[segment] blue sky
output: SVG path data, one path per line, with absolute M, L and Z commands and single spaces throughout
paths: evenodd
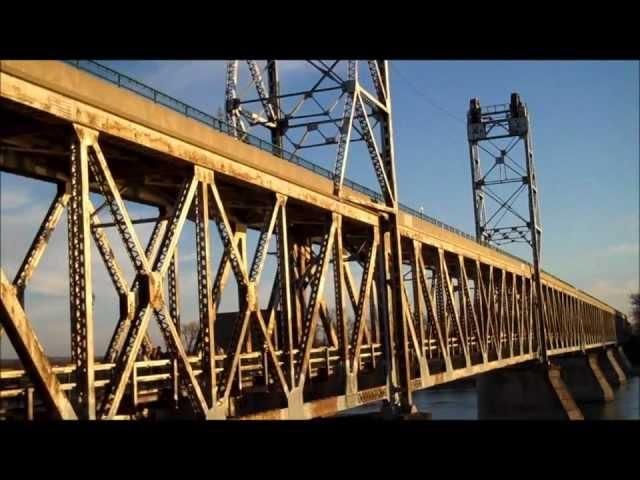
M 527 104 L 533 121 L 533 138 L 543 232 L 542 266 L 546 270 L 591 293 L 627 313 L 629 293 L 639 290 L 639 72 L 638 62 L 532 61 L 392 61 L 391 83 L 398 182 L 400 202 L 424 209 L 425 213 L 472 234 L 474 230 L 469 158 L 465 119 L 470 97 L 479 97 L 483 104 L 507 103 L 512 92 L 516 90 Z M 101 61 L 105 64 L 214 115 L 224 99 L 224 61 Z M 1 180 L 2 266 L 11 278 L 37 227 L 37 220 L 43 217 L 54 189 L 4 174 Z M 68 328 L 67 319 L 54 326 L 48 318 L 52 305 L 67 317 L 66 276 L 55 273 L 66 266 L 64 256 L 46 255 L 34 278 L 27 306 L 46 347 L 48 334 Z M 283 62 L 281 83 L 288 74 L 292 86 L 306 80 L 299 62 Z M 370 171 L 355 163 L 347 172 L 355 179 L 372 187 Z M 67 227 L 61 223 L 50 248 L 63 248 Z M 529 259 L 525 249 L 510 250 Z

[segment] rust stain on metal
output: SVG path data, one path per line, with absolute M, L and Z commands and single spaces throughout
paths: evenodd
M 107 197 L 116 228 L 137 273 L 136 286 L 127 284 L 105 245 L 100 254 L 123 304 L 108 353 L 109 363 L 94 363 L 86 357 L 64 367 L 51 367 L 21 305 L 22 294 L 64 209 L 68 193 L 62 190 L 46 215 L 12 286 L 2 275 L 2 325 L 27 369 L 0 378 L 0 397 L 23 394 L 12 381 L 30 388 L 32 377 L 58 417 L 75 418 L 68 395 L 95 391 L 103 418 L 123 418 L 122 400 L 132 391 L 154 393 L 138 398 L 145 408 L 154 409 L 165 395 L 181 395 L 195 414 L 205 418 L 215 402 L 232 395 L 247 396 L 257 411 L 240 417 L 233 408 L 223 414 L 242 419 L 276 419 L 317 417 L 388 398 L 387 385 L 359 390 L 355 374 L 380 378 L 386 363 L 402 376 L 399 397 L 410 400 L 411 391 L 537 359 L 537 336 L 532 315 L 535 295 L 530 266 L 463 236 L 402 212 L 387 202 L 383 208 L 371 203 L 366 195 L 339 185 L 342 196 L 334 194 L 333 181 L 282 159 L 60 63 L 3 61 L 0 73 L 0 101 L 29 107 L 16 116 L 10 108 L 0 112 L 17 123 L 25 115 L 47 130 L 42 118 L 77 127 L 84 156 L 89 151 L 91 176 L 83 191 L 74 190 L 74 218 L 67 238 L 77 251 L 79 242 L 104 237 L 80 234 L 74 228 L 96 208 L 86 199 L 89 190 Z M 542 301 L 550 315 L 548 355 L 566 354 L 616 344 L 614 309 L 563 281 L 544 273 Z M 166 301 L 163 282 L 187 221 L 193 221 L 199 234 L 198 307 L 201 329 L 232 325 L 223 335 L 206 334 L 190 357 L 180 335 L 178 276 L 174 274 Z M 79 179 L 69 174 L 69 139 L 36 134 L 20 137 L 26 148 L 1 147 L 0 170 L 61 184 Z M 71 260 L 72 281 L 83 278 L 72 296 L 88 308 L 76 315 L 74 331 L 76 357 L 82 346 L 92 346 L 90 304 L 92 282 L 86 259 Z M 155 320 L 168 347 L 168 359 L 142 362 L 147 328 Z M 408 265 L 413 282 L 413 302 L 396 286 L 393 295 L 382 295 L 397 269 Z M 228 277 L 235 279 L 240 312 L 219 313 L 219 299 Z M 216 232 L 225 248 L 215 278 L 209 270 L 207 231 Z M 328 290 L 333 292 L 336 305 L 350 300 L 358 321 L 348 326 L 344 309 L 334 323 L 326 311 Z M 161 208 L 158 218 L 132 220 L 124 198 Z M 277 273 L 267 294 L 258 282 L 267 254 L 276 253 Z M 132 223 L 158 221 L 146 251 L 140 244 Z M 385 328 L 394 329 L 393 362 L 386 358 L 379 334 Z M 246 250 L 247 231 L 259 232 L 259 245 L 252 257 Z M 94 371 L 101 374 L 96 382 L 61 383 L 62 375 L 92 379 Z M 349 263 L 364 268 L 359 288 L 351 276 Z M 418 359 L 421 378 L 410 378 L 411 354 Z M 319 323 L 329 338 L 315 340 Z M 304 402 L 302 392 L 310 390 L 316 400 Z M 344 266 L 328 274 L 330 261 Z M 275 252 L 269 251 L 271 237 L 277 237 Z M 271 408 L 284 399 L 289 408 Z M 429 375 L 443 363 L 446 371 Z M 212 325 L 225 315 L 232 320 Z M 472 366 L 473 355 L 483 360 Z M 345 385 L 335 390 L 337 379 Z M 393 311 L 407 312 L 394 318 Z M 323 286 L 333 280 L 333 289 Z
M 362 391 L 357 393 L 359 404 L 363 404 L 385 399 L 387 395 L 387 387 L 383 386 Z

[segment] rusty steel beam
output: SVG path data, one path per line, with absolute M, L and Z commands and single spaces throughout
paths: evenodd
M 336 223 L 336 215 L 334 214 L 328 228 L 323 237 L 319 253 L 320 265 L 316 270 L 311 283 L 311 291 L 308 304 L 305 312 L 305 316 L 301 338 L 299 352 L 296 361 L 298 366 L 296 371 L 295 380 L 296 388 L 301 389 L 304 384 L 308 367 L 310 351 L 315 333 L 315 329 L 317 322 L 317 309 L 319 308 L 318 297 L 324 286 L 325 274 L 333 244 L 335 239 Z
M 357 312 L 359 300 L 356 298 L 355 287 L 355 283 L 352 276 L 350 267 L 348 262 L 344 262 L 343 266 L 345 282 L 347 288 L 348 296 L 354 312 Z M 369 344 L 371 341 L 371 334 L 368 326 L 366 320 L 363 324 L 363 340 L 365 344 Z
M 202 356 L 201 366 L 202 372 L 202 388 L 205 400 L 208 406 L 213 406 L 216 402 L 216 385 L 215 344 L 214 327 L 216 311 L 211 294 L 210 251 L 208 184 L 202 181 L 198 185 L 195 198 L 196 236 L 196 254 L 198 285 L 198 300 L 200 327 L 200 349 Z
M 51 412 L 57 417 L 64 420 L 74 420 L 78 418 L 71 403 L 62 390 L 59 382 L 29 320 L 26 315 L 16 294 L 15 289 L 6 277 L 4 270 L 0 269 L 0 297 L 2 309 L 0 313 L 0 322 L 5 330 L 6 334 L 33 382 L 38 386 L 39 392 L 51 407 Z
M 50 238 L 57 225 L 68 202 L 70 196 L 67 190 L 67 185 L 59 183 L 56 195 L 36 234 L 36 235 L 15 276 L 13 283 L 17 290 L 18 297 L 24 307 L 24 292 L 29 281 L 40 261 L 48 244 Z
M 91 420 L 96 418 L 95 391 L 93 316 L 93 300 L 90 235 L 89 174 L 89 147 L 91 139 L 83 129 L 76 129 L 77 138 L 72 138 L 71 152 L 70 199 L 68 221 L 69 291 L 71 317 L 71 356 L 76 365 L 75 376 L 77 386 L 75 391 L 78 414 L 81 418 Z
M 167 280 L 169 309 L 169 312 L 174 322 L 179 333 L 181 329 L 180 310 L 180 304 L 179 300 L 180 296 L 179 277 L 179 260 L 178 247 L 177 245 L 169 267 Z
M 438 252 L 440 263 L 442 270 L 442 276 L 444 280 L 443 285 L 445 292 L 446 301 L 448 304 L 449 313 L 454 319 L 459 341 L 462 343 L 465 359 L 467 366 L 470 366 L 470 358 L 468 348 L 468 343 L 463 331 L 458 310 L 455 308 L 455 304 L 452 284 L 444 256 L 444 251 L 440 248 Z
M 414 309 L 414 321 L 417 325 L 418 329 L 419 343 L 420 346 L 417 354 L 421 359 L 424 358 L 425 334 L 423 303 L 424 303 L 420 293 L 419 269 L 420 269 L 418 258 L 421 254 L 421 248 L 419 242 L 415 241 L 412 242 L 411 259 L 411 278 L 413 295 Z
M 345 290 L 344 273 L 345 268 L 342 226 L 342 217 L 336 217 L 336 237 L 333 248 L 333 265 L 334 287 L 335 302 L 336 322 L 338 329 L 337 341 L 343 370 L 345 375 L 349 375 L 351 370 L 349 351 L 349 344 L 347 320 L 345 317 L 345 309 L 344 294 Z
M 107 387 L 104 393 L 101 408 L 101 417 L 112 418 L 116 415 L 135 361 L 150 319 L 153 301 L 157 307 L 161 305 L 160 281 L 168 269 L 169 261 L 177 245 L 178 239 L 194 196 L 197 185 L 197 178 L 194 176 L 184 182 L 175 208 L 159 248 L 159 252 L 154 261 L 153 269 L 150 275 L 146 275 L 140 283 L 141 291 L 141 298 L 126 336 L 123 347 L 118 357 L 114 371 L 113 381 Z M 197 389 L 197 385 L 190 386 Z
M 191 413 L 200 418 L 314 418 L 382 399 L 406 411 L 412 409 L 412 391 L 538 358 L 534 301 L 540 303 L 545 317 L 549 356 L 585 351 L 615 342 L 613 311 L 598 300 L 549 275 L 541 274 L 542 294 L 536 295 L 536 275 L 531 266 L 398 210 L 387 63 L 371 60 L 367 65 L 375 88 L 369 93 L 356 84 L 342 120 L 366 145 L 386 203 L 377 205 L 345 186 L 330 181 L 229 137 L 178 117 L 156 105 L 146 105 L 158 115 L 133 118 L 127 101 L 118 114 L 87 100 L 93 94 L 77 81 L 85 97 L 51 87 L 62 81 L 51 77 L 49 87 L 19 76 L 33 67 L 15 61 L 0 72 L 0 98 L 45 112 L 63 122 L 74 123 L 81 140 L 69 174 L 55 166 L 70 155 L 52 144 L 49 155 L 33 149 L 0 151 L 0 169 L 70 185 L 58 192 L 15 278 L 23 290 L 43 253 L 47 238 L 64 208 L 64 194 L 68 196 L 73 217 L 69 227 L 74 365 L 35 372 L 45 354 L 19 348 L 28 336 L 11 333 L 10 340 L 34 377 L 45 375 L 50 390 L 36 393 L 45 399 L 54 415 L 63 416 L 59 394 L 66 389 L 80 398 L 78 413 L 82 418 L 118 419 L 131 414 L 125 408 L 155 408 L 159 399 L 186 395 Z M 87 245 L 91 233 L 121 302 L 121 314 L 108 347 L 107 363 L 92 364 L 90 262 Z M 195 223 L 200 336 L 196 356 L 188 357 L 180 336 L 177 245 L 187 220 Z M 239 310 L 228 348 L 216 355 L 214 328 L 222 292 L 231 271 L 238 290 Z M 144 252 L 124 202 L 124 197 L 160 208 L 157 222 Z M 159 325 L 170 358 L 149 362 L 139 362 L 152 314 Z M 277 268 L 265 311 L 260 309 L 260 281 L 270 241 L 275 233 Z M 114 225 L 137 275 L 130 284 L 126 281 L 103 229 Z M 27 322 L 15 289 L 3 286 L 3 326 Z M 224 249 L 215 277 L 211 275 L 209 224 L 214 219 Z M 332 263 L 336 316 L 332 319 L 323 293 L 328 264 Z M 251 260 L 246 254 L 248 229 L 259 230 L 258 247 Z M 382 372 L 387 379 L 373 387 L 358 386 L 358 374 L 375 378 Z M 328 345 L 313 347 L 318 322 L 322 322 Z M 159 168 L 175 167 L 175 179 L 156 181 Z M 362 277 L 357 288 L 348 264 L 361 261 Z M 88 199 L 89 192 L 102 194 L 107 201 L 96 210 Z M 95 414 L 89 400 L 96 388 L 104 390 Z M 282 119 L 277 100 L 261 96 L 273 110 L 275 120 Z M 56 386 L 56 376 L 65 372 L 80 380 Z M 104 207 L 109 210 L 114 222 L 100 223 L 96 213 Z M 355 314 L 353 326 L 347 325 L 344 302 L 350 302 Z M 271 69 L 269 90 L 277 93 L 277 70 Z M 339 173 L 348 159 L 348 139 L 344 145 Z M 335 391 L 331 382 L 344 376 L 348 377 Z M 0 395 L 13 395 L 1 383 Z M 381 141 L 372 134 L 380 124 Z M 285 131 L 272 131 L 283 142 Z M 411 281 L 412 299 L 404 283 Z M 368 119 L 366 108 L 377 112 Z M 147 373 L 151 364 L 160 371 Z M 103 371 L 98 382 L 91 376 Z
M 353 334 L 351 340 L 351 350 L 350 367 L 352 372 L 355 367 L 355 359 L 359 357 L 360 350 L 362 345 L 362 339 L 365 321 L 364 316 L 366 304 L 369 297 L 373 277 L 374 267 L 376 264 L 376 256 L 378 252 L 378 243 L 379 241 L 377 229 L 374 229 L 372 241 L 367 254 L 367 258 L 365 262 L 365 268 L 363 272 L 357 306 L 355 309 L 355 317 Z
M 447 371 L 452 369 L 450 354 L 446 344 L 444 335 L 442 331 L 442 322 L 441 315 L 436 306 L 435 298 L 429 290 L 425 273 L 425 267 L 422 255 L 418 255 L 418 259 L 420 284 L 423 298 L 428 308 L 429 318 L 434 325 L 437 335 L 440 351 L 443 356 Z M 438 288 L 438 286 L 434 284 L 433 288 L 434 290 Z
M 134 299 L 140 287 L 139 281 L 140 277 L 137 277 L 134 281 L 129 290 L 126 298 L 121 297 L 121 307 L 120 316 L 109 343 L 104 357 L 106 362 L 115 362 L 122 349 L 122 347 L 134 316 L 136 309 Z M 148 258 L 155 259 L 158 249 L 167 226 L 167 220 L 160 220 L 155 225 L 148 242 L 145 254 Z M 151 343 L 146 332 L 143 341 L 143 347 L 150 349 Z
M 282 205 L 277 218 L 277 257 L 278 265 L 277 274 L 279 293 L 278 295 L 280 307 L 280 313 L 281 329 L 284 333 L 285 343 L 284 347 L 287 355 L 286 362 L 288 384 L 292 387 L 295 381 L 294 346 L 295 341 L 294 336 L 292 312 L 292 301 L 291 296 L 292 290 L 290 256 L 288 234 L 287 211 L 287 198 L 281 196 Z

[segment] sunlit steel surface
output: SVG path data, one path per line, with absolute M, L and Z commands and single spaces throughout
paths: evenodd
M 411 391 L 539 358 L 542 353 L 533 313 L 539 295 L 546 329 L 545 352 L 550 356 L 602 347 L 616 342 L 614 309 L 555 277 L 542 273 L 540 294 L 535 293 L 531 264 L 402 210 L 397 200 L 392 147 L 390 96 L 386 61 L 367 62 L 376 92 L 360 89 L 357 82 L 346 92 L 353 97 L 345 119 L 353 128 L 353 117 L 374 114 L 364 103 L 376 106 L 379 134 L 364 135 L 382 191 L 376 196 L 351 187 L 340 174 L 349 155 L 338 153 L 336 173 L 326 177 L 282 158 L 283 152 L 256 148 L 237 124 L 215 129 L 61 62 L 0 62 L 0 122 L 3 127 L 0 164 L 2 170 L 59 184 L 58 192 L 13 282 L 2 269 L 0 321 L 25 370 L 1 371 L 0 395 L 9 409 L 26 407 L 27 415 L 97 419 L 137 418 L 144 412 L 205 418 L 310 418 L 329 415 L 370 402 L 386 400 L 404 410 L 411 409 Z M 52 368 L 24 311 L 24 292 L 64 208 L 68 216 L 72 364 Z M 178 245 L 186 222 L 195 222 L 199 319 L 199 336 L 195 351 L 188 351 L 180 335 Z M 92 311 L 91 248 L 92 237 L 120 300 L 120 316 L 106 352 L 94 352 Z M 217 312 L 221 293 L 230 280 L 237 284 L 240 310 L 230 315 Z M 151 321 L 158 323 L 169 359 L 148 360 L 151 344 L 146 332 Z M 277 271 L 268 298 L 260 298 L 261 275 L 269 252 L 277 257 Z M 159 208 L 155 219 L 131 219 L 124 201 L 140 202 Z M 216 231 L 224 250 L 219 266 L 212 265 L 209 229 Z M 104 231 L 115 228 L 128 258 L 117 259 Z M 146 246 L 142 244 L 133 225 L 153 221 L 156 225 Z M 246 246 L 246 230 L 259 231 L 258 247 L 251 255 Z M 118 262 L 127 260 L 136 276 L 127 280 Z M 89 191 L 102 196 L 101 206 L 91 204 Z M 329 295 L 334 296 L 335 312 L 329 311 Z M 95 212 L 112 217 L 101 224 Z M 267 251 L 274 238 L 275 252 Z

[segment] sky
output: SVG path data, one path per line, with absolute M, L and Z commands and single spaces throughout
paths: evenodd
M 483 105 L 507 103 L 512 92 L 518 92 L 527 105 L 532 119 L 533 140 L 542 227 L 542 268 L 625 312 L 630 311 L 628 295 L 639 290 L 639 182 L 639 66 L 637 62 L 600 61 L 392 61 L 390 73 L 397 177 L 399 200 L 468 233 L 474 232 L 469 151 L 466 133 L 466 113 L 471 97 L 478 97 Z M 104 64 L 214 116 L 223 104 L 225 84 L 225 61 L 100 61 Z M 66 226 L 63 218 L 27 292 L 27 310 L 46 350 L 61 356 L 68 347 L 68 335 L 60 335 L 61 328 L 68 332 L 68 307 L 66 251 Z M 55 190 L 48 185 L 3 173 L 0 179 L 0 212 L 2 219 L 0 252 L 3 270 L 12 279 Z M 114 294 L 96 301 L 96 351 L 104 348 L 118 312 Z M 307 85 L 310 77 L 302 61 L 281 62 L 281 89 L 294 89 Z M 365 159 L 356 155 L 347 170 L 347 176 L 370 187 L 373 177 Z M 182 286 L 184 316 L 194 316 L 195 284 Z M 113 290 L 103 269 L 96 267 L 93 280 L 100 289 Z M 335 149 L 316 159 L 310 149 L 300 154 L 329 168 Z M 182 260 L 194 266 L 193 247 L 185 246 Z M 152 215 L 150 209 L 133 205 L 134 217 Z M 524 248 L 504 248 L 529 260 L 531 254 Z M 2 338 L 3 356 L 12 356 L 6 338 Z M 193 228 L 187 225 L 186 242 L 193 246 Z M 149 229 L 138 229 L 145 242 Z M 223 299 L 227 309 L 233 309 L 233 304 Z M 113 244 L 119 243 L 115 236 L 110 236 Z M 219 258 L 214 246 L 214 263 Z

